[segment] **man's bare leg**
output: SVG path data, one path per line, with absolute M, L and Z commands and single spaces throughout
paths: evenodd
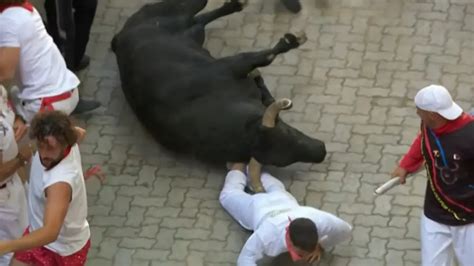
M 30 266 L 30 265 L 19 261 L 15 259 L 12 259 L 11 264 L 10 262 L 10 266 Z

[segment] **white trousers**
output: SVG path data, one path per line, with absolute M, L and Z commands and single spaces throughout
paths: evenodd
M 245 192 L 244 189 L 247 184 L 248 180 L 247 176 L 243 172 L 236 170 L 232 170 L 227 173 L 224 185 L 219 198 L 221 204 L 226 211 L 243 227 L 248 230 L 255 230 L 264 214 L 272 209 L 278 208 L 278 205 L 282 206 L 290 204 L 293 206 L 297 206 L 297 201 L 292 195 L 287 192 L 283 183 L 268 173 L 262 173 L 261 178 L 262 184 L 266 192 L 252 195 Z
M 16 112 L 20 115 L 26 120 L 28 124 L 31 122 L 34 117 L 40 110 L 42 102 L 42 99 L 30 100 L 24 100 L 19 98 L 19 91 L 18 87 L 12 87 L 11 92 L 10 90 L 12 100 L 15 108 Z M 67 99 L 53 103 L 52 105 L 55 111 L 56 110 L 62 111 L 69 115 L 73 112 L 77 105 L 79 100 L 79 93 L 77 88 L 72 90 L 72 96 Z
M 441 224 L 434 221 L 422 214 L 421 221 L 421 235 L 422 257 L 422 266 L 449 266 L 454 265 L 453 261 L 455 255 L 459 266 L 470 266 L 474 265 L 474 223 L 462 226 L 450 226 Z
M 7 187 L 0 190 L 0 240 L 13 240 L 21 237 L 28 224 L 27 213 L 27 199 L 24 185 L 16 173 L 11 180 L 7 182 Z M 11 253 L 0 257 L 0 266 L 8 266 L 13 254 Z

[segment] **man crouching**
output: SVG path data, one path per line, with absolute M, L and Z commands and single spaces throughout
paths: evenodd
M 300 206 L 295 198 L 287 192 L 283 184 L 269 173 L 262 173 L 261 177 L 262 183 L 266 192 L 250 195 L 244 191 L 247 184 L 248 179 L 245 173 L 245 163 L 235 163 L 230 165 L 223 188 L 220 194 L 220 203 L 233 218 L 244 228 L 253 232 L 245 244 L 238 258 L 237 266 L 253 266 L 265 256 L 275 257 L 284 252 L 289 252 L 293 261 L 304 260 L 311 263 L 319 260 L 323 251 L 332 247 L 350 237 L 352 227 L 348 223 L 329 213 L 310 207 Z

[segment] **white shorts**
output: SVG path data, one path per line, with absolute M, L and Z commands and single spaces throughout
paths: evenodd
M 27 210 L 27 199 L 24 185 L 18 175 L 16 173 L 8 182 L 6 188 L 0 189 L 0 240 L 11 240 L 20 238 L 28 225 Z M 0 256 L 0 266 L 9 265 L 13 253 Z
M 40 110 L 43 102 L 42 98 L 34 100 L 24 100 L 19 98 L 20 91 L 17 87 L 13 87 L 10 91 L 11 97 L 17 114 L 23 117 L 29 125 L 34 117 Z M 69 98 L 52 103 L 53 110 L 57 110 L 62 111 L 69 115 L 73 112 L 77 105 L 79 100 L 79 93 L 77 88 L 71 90 L 72 94 Z

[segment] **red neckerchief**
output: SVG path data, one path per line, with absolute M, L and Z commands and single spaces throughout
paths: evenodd
M 0 4 L 0 13 L 1 13 L 8 8 L 13 7 L 22 7 L 26 9 L 31 12 L 33 12 L 34 8 L 34 6 L 27 0 L 24 3 L 20 4 L 10 3 L 12 4 Z
M 46 169 L 46 171 L 48 171 L 52 169 L 63 160 L 70 154 L 72 147 L 73 146 L 67 146 L 64 151 L 63 156 L 64 154 L 63 158 L 51 167 Z M 43 166 L 44 168 L 44 165 Z
M 450 133 L 459 129 L 471 122 L 474 121 L 474 117 L 464 112 L 461 116 L 454 120 L 450 121 L 441 127 L 432 130 L 437 136 L 445 134 Z
M 70 153 L 72 148 L 72 146 L 67 146 L 64 152 L 64 157 L 62 158 L 66 158 Z
M 298 253 L 294 248 L 293 244 L 292 244 L 289 232 L 289 224 L 286 228 L 285 239 L 287 248 L 289 253 L 291 257 L 294 262 L 302 259 L 302 256 L 298 254 Z M 291 220 L 288 216 L 288 218 L 291 224 Z

